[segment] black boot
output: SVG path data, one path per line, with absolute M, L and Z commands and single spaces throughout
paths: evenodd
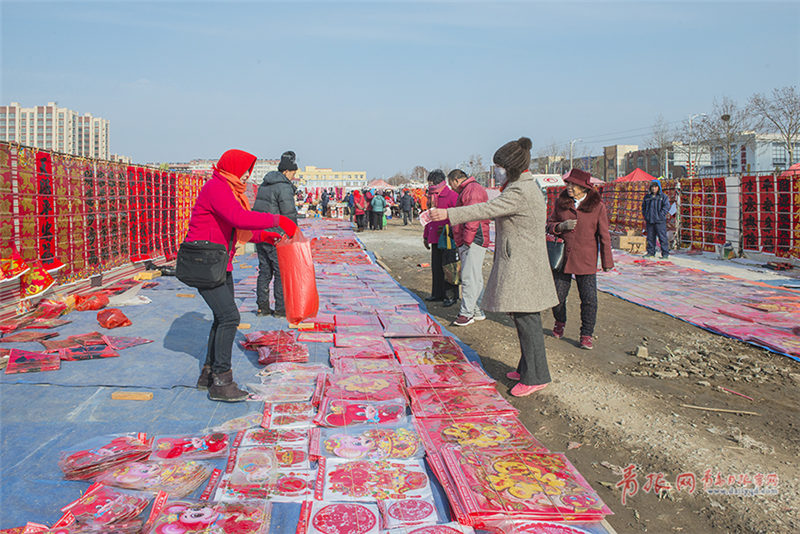
M 243 401 L 248 397 L 248 393 L 238 388 L 237 384 L 233 380 L 232 369 L 220 374 L 212 374 L 212 383 L 208 389 L 208 397 L 210 400 L 227 402 L 236 402 Z
M 204 365 L 202 369 L 196 385 L 197 389 L 202 390 L 207 390 L 212 383 L 211 369 L 211 365 Z

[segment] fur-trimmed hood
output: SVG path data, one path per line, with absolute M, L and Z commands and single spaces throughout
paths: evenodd
M 589 213 L 595 210 L 600 204 L 602 200 L 600 195 L 597 190 L 592 188 L 588 190 L 586 196 L 577 209 L 583 212 Z M 565 189 L 558 197 L 558 205 L 559 209 L 564 210 L 570 209 L 574 206 L 574 202 L 573 198 L 569 196 Z

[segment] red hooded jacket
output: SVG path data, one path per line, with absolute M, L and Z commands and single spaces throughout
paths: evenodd
M 476 241 L 479 230 L 481 234 L 477 244 L 486 248 L 490 243 L 489 220 L 480 220 L 454 225 L 452 226 L 454 240 L 457 246 L 469 245 Z M 488 201 L 488 195 L 486 191 L 473 177 L 469 177 L 462 185 L 458 196 L 456 207 L 472 205 Z

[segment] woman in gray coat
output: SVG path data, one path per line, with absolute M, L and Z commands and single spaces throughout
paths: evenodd
M 482 307 L 487 311 L 509 313 L 513 318 L 518 334 L 521 350 L 521 357 L 516 371 L 508 373 L 507 377 L 520 381 L 510 390 L 513 396 L 526 396 L 543 388 L 550 382 L 540 312 L 551 308 L 558 303 L 548 258 L 545 240 L 546 204 L 540 188 L 529 171 L 531 142 L 529 138 L 523 137 L 505 144 L 496 151 L 493 158 L 498 174 L 507 176 L 501 187 L 501 195 L 493 200 L 468 206 L 444 209 L 432 209 L 430 213 L 433 221 L 448 219 L 452 225 L 483 219 L 496 219 L 496 242 L 493 267 L 487 283 Z

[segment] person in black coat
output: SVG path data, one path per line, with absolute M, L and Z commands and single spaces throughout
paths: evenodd
M 413 200 L 407 189 L 405 190 L 402 197 L 400 199 L 400 207 L 403 214 L 403 224 L 408 226 L 408 221 L 413 219 L 412 213 L 413 207 Z
M 293 183 L 298 167 L 295 161 L 295 153 L 291 151 L 283 152 L 277 171 L 271 171 L 265 175 L 262 183 L 259 187 L 253 207 L 253 211 L 258 211 L 282 215 L 289 218 L 296 223 L 297 217 L 295 198 L 297 191 Z M 273 314 L 277 316 L 285 316 L 285 305 L 281 277 L 278 263 L 276 246 L 266 243 L 256 243 L 256 249 L 259 260 L 259 272 L 257 282 L 257 300 L 258 308 L 257 315 L 262 316 Z M 269 286 L 273 280 L 273 292 L 275 299 L 275 309 L 271 312 L 269 302 Z M 279 232 L 275 228 L 268 231 Z
M 667 236 L 667 227 L 666 222 L 670 209 L 670 203 L 666 194 L 662 192 L 660 180 L 652 180 L 649 191 L 642 201 L 642 212 L 646 225 L 646 233 L 647 239 L 646 252 L 646 256 L 654 256 L 656 251 L 656 239 L 658 239 L 664 260 L 669 257 L 669 242 Z

